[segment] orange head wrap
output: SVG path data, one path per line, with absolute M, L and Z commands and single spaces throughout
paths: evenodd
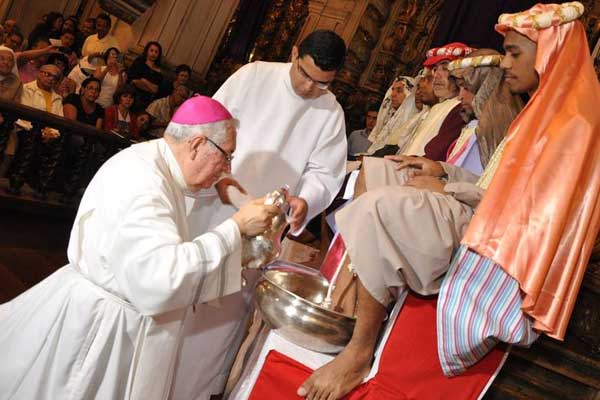
M 502 34 L 512 29 L 526 36 L 537 43 L 535 68 L 539 75 L 539 86 L 523 110 L 512 123 L 507 133 L 507 141 L 499 167 L 461 242 L 480 254 L 493 260 L 519 282 L 523 295 L 523 311 L 535 320 L 534 327 L 556 338 L 563 339 L 600 224 L 600 114 L 596 108 L 600 102 L 600 86 L 593 69 L 583 26 L 577 19 L 583 11 L 583 5 L 575 3 L 537 5 L 523 13 L 501 16 L 496 29 Z

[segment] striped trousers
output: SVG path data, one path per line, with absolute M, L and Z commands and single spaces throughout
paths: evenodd
M 450 376 L 459 374 L 478 361 L 500 341 L 529 347 L 539 336 L 532 328 L 533 321 L 521 311 L 522 299 L 518 282 L 508 275 L 498 264 L 472 251 L 465 246 L 461 246 L 456 253 L 441 287 L 438 298 L 437 319 L 438 353 L 442 369 L 445 375 Z

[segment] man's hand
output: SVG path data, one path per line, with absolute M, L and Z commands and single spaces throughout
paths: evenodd
M 399 170 L 410 167 L 415 169 L 413 176 L 425 176 L 440 177 L 446 174 L 441 164 L 441 163 L 429 159 L 424 157 L 414 156 L 392 155 L 390 156 L 385 156 L 385 158 L 396 162 L 395 170 Z
M 232 217 L 240 229 L 241 234 L 248 236 L 255 236 L 264 232 L 270 227 L 273 217 L 280 213 L 282 211 L 277 206 L 271 205 L 264 205 L 265 198 L 259 198 L 241 207 Z
M 307 202 L 303 198 L 291 196 L 288 196 L 287 200 L 289 205 L 291 209 L 291 213 L 290 226 L 292 232 L 297 231 L 301 227 L 305 220 L 307 215 L 308 207 Z
M 233 186 L 239 190 L 242 194 L 246 195 L 247 193 L 245 189 L 233 178 L 226 177 L 222 179 L 215 184 L 215 187 L 217 191 L 221 201 L 224 204 L 232 204 L 228 194 L 227 190 L 229 186 Z
M 426 190 L 443 194 L 447 194 L 444 190 L 446 183 L 442 180 L 436 177 L 430 176 L 415 176 L 406 183 L 406 186 L 414 187 L 420 189 Z

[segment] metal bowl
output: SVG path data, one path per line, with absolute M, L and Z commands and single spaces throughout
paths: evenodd
M 298 345 L 311 350 L 324 353 L 339 353 L 349 341 L 352 335 L 356 319 L 325 308 L 319 305 L 326 296 L 329 283 L 317 270 L 296 264 L 277 261 L 268 265 L 263 272 L 256 285 L 256 300 L 263 317 L 269 325 L 285 338 Z

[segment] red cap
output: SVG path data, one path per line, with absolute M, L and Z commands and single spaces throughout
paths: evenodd
M 427 59 L 424 61 L 423 66 L 426 67 L 431 67 L 437 64 L 442 61 L 446 60 L 451 61 L 464 57 L 471 53 L 474 49 L 462 43 L 458 42 L 455 42 L 448 44 L 441 47 L 433 48 L 427 51 L 426 55 Z

